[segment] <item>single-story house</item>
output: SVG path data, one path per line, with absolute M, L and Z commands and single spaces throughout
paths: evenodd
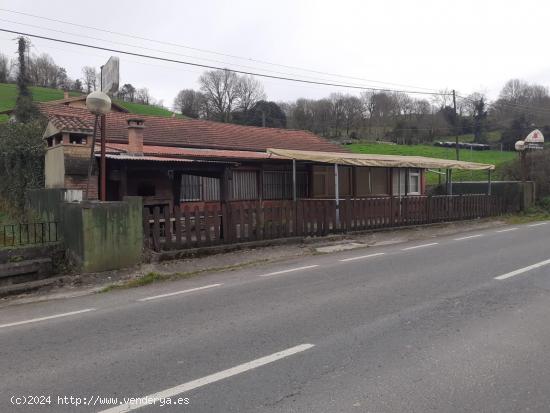
M 145 206 L 171 207 L 178 205 L 201 205 L 226 201 L 260 200 L 267 203 L 280 200 L 354 198 L 389 196 L 413 196 L 426 194 L 425 176 L 427 168 L 494 169 L 491 165 L 417 157 L 352 154 L 343 147 L 307 131 L 243 126 L 209 121 L 175 117 L 171 118 L 130 114 L 121 106 L 114 104 L 106 117 L 106 200 L 119 200 L 128 195 L 143 196 Z M 45 186 L 51 188 L 86 189 L 94 123 L 94 116 L 86 109 L 83 96 L 38 104 L 40 111 L 50 119 L 43 136 L 47 143 L 45 166 Z M 89 199 L 98 199 L 98 166 L 90 182 Z M 99 145 L 95 144 L 94 155 L 96 162 L 100 158 Z

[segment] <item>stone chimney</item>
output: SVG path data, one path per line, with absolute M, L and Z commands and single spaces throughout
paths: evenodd
M 144 125 L 144 120 L 137 118 L 132 118 L 127 120 L 128 126 L 128 144 L 129 142 L 128 151 L 129 154 L 138 155 L 143 155 L 143 147 Z

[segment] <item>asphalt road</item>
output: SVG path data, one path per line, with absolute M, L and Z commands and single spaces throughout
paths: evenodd
M 544 412 L 550 412 L 550 223 L 485 230 L 424 241 L 320 255 L 274 264 L 104 294 L 9 307 L 0 310 L 0 412 L 117 412 L 135 409 L 139 412 Z

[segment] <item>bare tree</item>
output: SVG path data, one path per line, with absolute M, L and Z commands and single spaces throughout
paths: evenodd
M 247 75 L 238 78 L 236 90 L 237 98 L 237 105 L 238 109 L 246 113 L 258 102 L 266 99 L 266 95 L 264 91 L 263 86 L 259 81 L 252 76 L 245 76 Z
M 152 98 L 148 89 L 146 88 L 141 88 L 136 91 L 136 102 L 144 104 L 148 104 L 151 102 Z
M 83 81 L 86 92 L 87 93 L 97 90 L 98 77 L 98 73 L 96 69 L 93 67 L 89 66 L 85 66 L 82 70 L 83 76 Z
M 208 112 L 218 120 L 228 123 L 231 119 L 231 114 L 236 107 L 238 100 L 238 91 L 239 79 L 235 73 L 228 70 L 216 70 L 205 72 L 199 79 L 200 87 L 205 96 Z

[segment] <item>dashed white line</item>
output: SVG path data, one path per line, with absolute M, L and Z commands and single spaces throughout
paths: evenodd
M 357 260 L 364 259 L 377 256 L 385 255 L 385 253 L 381 253 L 375 253 L 367 255 L 354 257 L 343 259 L 338 260 L 341 262 L 345 262 Z
M 546 225 L 549 223 L 547 222 L 540 222 L 542 223 L 537 223 L 528 225 L 528 227 L 535 227 L 539 226 Z
M 53 315 L 49 316 L 31 319 L 26 320 L 22 321 L 3 324 L 0 325 L 0 328 L 3 328 L 15 326 L 43 321 L 58 318 L 65 317 L 74 315 L 88 312 L 97 310 L 94 307 L 86 309 Z
M 496 277 L 493 277 L 497 280 L 502 280 L 521 274 L 537 268 L 539 268 L 550 264 L 550 259 L 544 261 L 525 267 L 516 270 Z
M 182 393 L 222 380 L 226 378 L 240 374 L 276 361 L 313 348 L 314 344 L 303 344 L 242 364 L 186 383 L 139 398 L 140 403 L 128 403 L 98 412 L 101 413 L 122 413 L 141 408 L 154 403 L 156 401 L 170 398 Z
M 212 284 L 190 289 L 173 292 L 154 296 L 152 296 L 140 299 L 137 301 L 148 301 L 177 295 L 184 294 L 188 293 L 202 290 L 217 287 L 223 285 L 222 283 L 218 283 L 216 284 Z
M 319 265 L 309 265 L 311 266 L 306 266 L 300 267 L 284 270 L 269 273 L 265 274 L 259 275 L 259 277 L 265 277 L 282 274 L 287 273 L 314 268 L 319 267 Z
M 518 230 L 516 229 L 520 229 L 517 227 L 513 227 L 515 228 L 511 228 L 500 230 L 495 231 L 495 232 L 500 233 L 508 232 Z
M 458 241 L 470 239 L 475 238 L 481 237 L 484 235 L 482 234 L 476 234 L 478 235 L 464 236 L 466 237 L 455 238 L 454 241 Z
M 437 242 L 433 242 L 435 243 L 431 243 L 414 246 L 401 249 L 403 250 L 401 251 L 406 251 L 415 249 L 427 247 L 440 244 Z

